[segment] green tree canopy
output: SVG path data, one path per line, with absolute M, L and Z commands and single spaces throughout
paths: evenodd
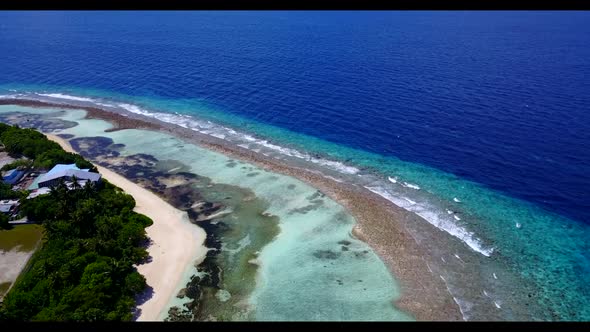
M 49 194 L 21 201 L 21 212 L 30 219 L 44 225 L 43 245 L 33 256 L 29 264 L 5 298 L 0 310 L 0 320 L 37 321 L 83 321 L 130 320 L 135 303 L 134 297 L 146 288 L 145 278 L 135 270 L 134 265 L 142 262 L 149 256 L 144 246 L 147 239 L 145 228 L 153 224 L 150 219 L 133 211 L 135 199 L 104 179 L 98 184 L 90 183 L 76 190 L 68 190 L 63 182 L 54 187 Z M 43 135 L 31 129 L 22 129 L 0 123 L 0 139 L 10 153 L 23 155 L 34 160 L 36 167 L 49 167 L 57 163 L 76 163 L 79 167 L 90 168 L 95 167 L 79 155 L 67 153 L 58 145 L 50 141 Z M 7 195 L 11 187 L 0 182 L 0 195 Z M 0 214 L 0 227 L 4 221 Z

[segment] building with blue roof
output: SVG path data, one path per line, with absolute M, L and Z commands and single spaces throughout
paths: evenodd
M 74 177 L 78 180 L 81 185 L 88 181 L 95 182 L 99 182 L 101 178 L 101 174 L 91 172 L 87 169 L 80 169 L 74 164 L 58 164 L 49 171 L 49 172 L 43 175 L 41 179 L 39 179 L 38 184 L 39 188 L 55 186 L 62 180 L 67 182 L 72 181 Z
M 6 183 L 12 185 L 19 181 L 23 176 L 25 173 L 25 171 L 14 169 L 13 169 L 6 172 L 2 179 Z

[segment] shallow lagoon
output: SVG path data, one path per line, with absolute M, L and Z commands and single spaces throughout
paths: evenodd
M 209 179 L 216 184 L 224 184 L 250 189 L 257 197 L 268 203 L 266 214 L 278 217 L 280 232 L 273 241 L 262 249 L 253 263 L 259 265 L 256 283 L 246 306 L 252 310 L 253 316 L 235 316 L 231 319 L 285 320 L 411 320 L 410 316 L 395 309 L 392 304 L 400 295 L 398 286 L 382 261 L 366 244 L 353 238 L 351 232 L 355 222 L 345 209 L 310 186 L 294 178 L 268 172 L 254 166 L 231 159 L 223 155 L 184 142 L 167 134 L 143 130 L 129 129 L 112 132 L 103 132 L 112 126 L 103 120 L 84 119 L 85 111 L 73 111 L 59 112 L 12 106 L 1 106 L 0 112 L 18 111 L 39 114 L 51 112 L 63 120 L 78 122 L 77 126 L 56 131 L 52 133 L 74 135 L 74 138 L 103 136 L 112 139 L 115 144 L 125 144 L 119 151 L 122 157 L 142 153 L 151 155 L 160 160 L 175 160 L 190 167 L 189 171 Z M 222 250 L 230 252 L 240 251 L 249 245 L 246 237 L 235 243 L 224 243 Z M 186 267 L 185 282 L 195 273 L 194 267 Z M 222 291 L 218 295 L 221 301 L 232 295 Z M 170 306 L 179 304 L 179 300 L 174 296 L 170 301 Z

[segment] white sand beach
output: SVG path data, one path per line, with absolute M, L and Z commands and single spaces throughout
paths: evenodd
M 206 234 L 203 229 L 190 223 L 186 212 L 178 210 L 153 193 L 132 182 L 120 175 L 101 166 L 96 166 L 105 179 L 124 190 L 128 194 L 134 197 L 136 204 L 135 211 L 145 215 L 153 220 L 153 225 L 146 229 L 147 234 L 153 243 L 147 249 L 152 259 L 149 263 L 143 264 L 137 267 L 138 271 L 145 277 L 148 285 L 153 288 L 153 295 L 146 301 L 137 307 L 142 311 L 136 320 L 141 321 L 154 321 L 158 319 L 160 313 L 175 294 L 176 287 L 180 283 L 184 271 L 187 266 L 200 263 L 205 257 L 207 249 L 204 245 Z M 68 152 L 75 152 L 66 140 L 54 135 L 47 134 L 48 138 L 58 143 Z

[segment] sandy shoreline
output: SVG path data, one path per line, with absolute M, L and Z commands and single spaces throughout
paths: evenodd
M 145 189 L 112 171 L 97 165 L 99 172 L 110 182 L 119 187 L 132 196 L 136 202 L 135 211 L 150 217 L 154 224 L 145 230 L 152 242 L 147 250 L 152 258 L 150 262 L 137 266 L 138 271 L 146 278 L 147 284 L 151 287 L 153 292 L 150 298 L 137 307 L 141 311 L 137 321 L 157 321 L 160 313 L 165 307 L 171 297 L 175 295 L 176 286 L 180 283 L 185 268 L 191 264 L 198 264 L 206 255 L 207 249 L 204 245 L 206 234 L 204 230 L 188 222 L 188 214 L 184 211 L 178 210 L 153 193 Z M 58 143 L 68 152 L 75 152 L 67 141 L 55 135 L 45 134 L 49 139 Z
M 424 251 L 404 226 L 405 222 L 421 218 L 394 205 L 390 202 L 364 188 L 332 180 L 306 169 L 292 166 L 282 161 L 270 158 L 228 143 L 222 140 L 171 124 L 134 114 L 121 115 L 110 111 L 92 107 L 56 104 L 25 100 L 0 100 L 0 104 L 12 104 L 33 107 L 49 107 L 65 109 L 85 109 L 88 113 L 87 117 L 102 119 L 113 123 L 116 130 L 132 128 L 162 131 L 203 147 L 256 165 L 269 171 L 295 177 L 318 189 L 343 206 L 353 215 L 357 222 L 353 232 L 355 236 L 365 242 L 374 249 L 400 284 L 402 296 L 395 303 L 396 307 L 411 314 L 419 321 L 442 321 L 463 320 L 462 315 L 458 306 L 438 275 L 434 275 L 428 266 Z

